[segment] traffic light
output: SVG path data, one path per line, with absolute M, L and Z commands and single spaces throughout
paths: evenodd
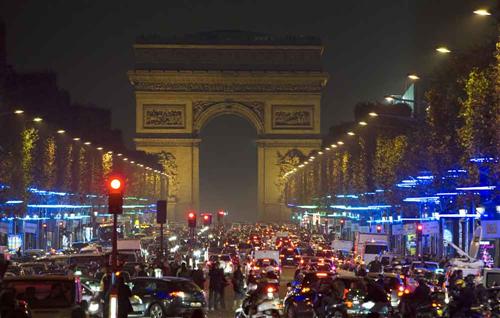
M 377 233 L 381 233 L 382 229 L 382 226 L 381 225 L 377 225 L 376 227 Z
M 206 226 L 210 226 L 212 223 L 212 214 L 207 213 L 203 215 L 203 224 Z
M 117 176 L 111 176 L 108 181 L 108 208 L 110 214 L 123 214 L 123 202 L 124 184 L 123 179 Z
M 340 222 L 341 225 L 344 225 L 345 221 L 344 219 L 341 219 Z
M 188 215 L 188 227 L 191 228 L 196 228 L 196 213 L 194 212 L 189 212 Z
M 419 241 L 422 240 L 423 229 L 423 225 L 419 223 L 420 224 L 417 224 L 416 228 L 416 232 L 417 238 Z
M 219 210 L 217 214 L 218 223 L 222 223 L 222 220 L 225 214 L 226 213 L 222 210 Z

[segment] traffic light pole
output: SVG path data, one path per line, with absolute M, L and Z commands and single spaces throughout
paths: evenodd
M 160 223 L 160 255 L 159 260 L 161 261 L 163 257 L 164 253 L 164 230 L 163 223 Z
M 113 214 L 113 224 L 112 243 L 112 266 L 113 272 L 116 272 L 117 268 L 117 238 L 118 240 L 117 233 L 117 213 Z

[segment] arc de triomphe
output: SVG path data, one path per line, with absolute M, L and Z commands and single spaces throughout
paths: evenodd
M 319 39 L 308 37 L 276 37 L 260 34 L 235 31 L 201 33 L 166 39 L 147 37 L 138 40 L 134 47 L 136 62 L 134 70 L 128 72 L 128 77 L 134 88 L 136 103 L 136 149 L 159 154 L 169 175 L 168 206 L 169 219 L 183 220 L 188 209 L 199 210 L 199 143 L 199 133 L 211 119 L 226 114 L 241 116 L 251 122 L 257 131 L 258 181 L 257 213 L 261 221 L 289 221 L 289 210 L 284 204 L 282 198 L 282 175 L 302 162 L 310 152 L 320 148 L 320 108 L 321 92 L 327 81 L 327 74 L 322 71 L 321 64 L 322 47 Z

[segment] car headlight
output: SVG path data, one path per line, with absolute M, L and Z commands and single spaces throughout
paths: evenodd
M 98 312 L 99 310 L 99 303 L 94 301 L 91 301 L 88 308 L 88 311 L 93 314 Z
M 363 303 L 361 306 L 364 308 L 369 310 L 374 307 L 375 303 L 370 301 L 369 302 Z

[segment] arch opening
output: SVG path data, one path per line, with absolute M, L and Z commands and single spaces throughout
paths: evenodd
M 228 219 L 235 221 L 245 221 L 249 222 L 257 220 L 257 148 L 256 143 L 257 133 L 254 125 L 247 117 L 237 114 L 220 112 L 212 116 L 204 124 L 199 132 L 201 138 L 199 167 L 200 183 L 200 211 L 215 212 L 220 209 L 227 210 L 229 214 Z

